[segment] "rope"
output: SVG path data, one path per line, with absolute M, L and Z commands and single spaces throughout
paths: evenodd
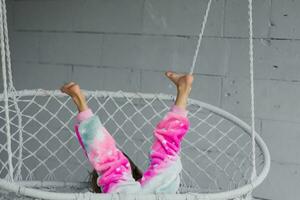
M 8 75 L 9 82 L 8 85 L 8 92 L 13 94 L 12 95 L 13 103 L 15 107 L 17 113 L 16 114 L 18 118 L 18 122 L 19 140 L 19 144 L 20 148 L 19 149 L 18 162 L 17 164 L 18 168 L 16 174 L 16 178 L 17 180 L 21 180 L 21 168 L 23 161 L 22 157 L 23 153 L 23 147 L 22 149 L 23 144 L 22 125 L 22 121 L 21 112 L 18 105 L 16 95 L 16 89 L 14 88 L 12 76 L 11 61 L 11 57 L 9 43 L 8 29 L 7 20 L 7 16 L 6 1 L 2 0 L 2 4 L 4 29 L 4 35 L 6 56 Z
M 248 0 L 248 4 L 249 26 L 249 49 L 250 69 L 250 73 L 251 101 L 251 131 L 252 153 L 252 172 L 251 179 L 254 180 L 254 179 L 257 175 L 256 170 L 256 166 L 255 145 L 255 133 L 256 135 L 255 128 L 255 115 L 254 94 L 254 70 L 253 45 L 253 9 L 252 0 Z M 207 4 L 206 10 L 203 21 L 200 33 L 199 32 L 198 40 L 193 59 L 193 62 L 190 70 L 190 74 L 193 74 L 198 56 L 206 24 L 207 24 L 208 15 L 211 7 L 212 0 L 209 0 Z
M 198 39 L 197 46 L 195 50 L 195 52 L 193 58 L 192 66 L 190 70 L 190 73 L 188 74 L 193 74 L 195 67 L 197 59 L 199 52 L 200 47 L 201 45 L 204 32 L 207 22 L 209 12 L 211 7 L 212 1 L 213 0 L 209 0 L 207 6 L 205 14 L 202 25 L 201 30 L 198 36 Z
M 21 112 L 18 105 L 16 95 L 16 89 L 14 88 L 12 76 L 11 63 L 11 57 L 9 43 L 8 29 L 7 20 L 7 16 L 6 1 L 2 0 L 3 21 L 4 36 L 5 48 L 6 62 L 7 66 L 8 78 L 8 92 L 13 94 L 12 95 L 13 103 L 15 107 L 17 113 L 16 114 L 18 118 L 19 141 L 19 146 L 20 146 L 19 150 L 18 161 L 17 165 L 18 167 L 16 174 L 16 179 L 21 179 L 21 168 L 23 161 L 22 157 L 23 153 L 23 147 L 22 149 L 23 144 L 22 125 L 22 121 Z
M 253 167 L 251 176 L 253 181 L 257 174 L 256 171 L 256 165 L 255 144 L 255 115 L 254 94 L 254 72 L 253 43 L 253 9 L 252 0 L 248 0 L 249 4 L 248 4 L 249 26 L 249 51 L 250 67 L 251 97 L 251 130 L 252 152 L 252 167 Z M 189 74 L 193 74 L 198 56 L 200 47 L 201 45 L 204 32 L 207 22 L 208 16 L 211 6 L 212 0 L 209 0 L 207 6 L 205 14 L 200 33 L 199 33 L 197 45 L 195 51 L 191 68 Z
M 7 13 L 6 4 L 5 0 L 2 0 L 2 6 L 3 16 L 3 20 L 4 38 L 5 46 L 6 56 L 7 64 L 8 80 L 9 82 L 8 87 L 9 91 L 11 91 L 15 90 L 13 84 L 12 76 L 11 63 L 11 57 L 9 45 L 8 29 L 7 26 Z
M 252 149 L 252 166 L 253 168 L 251 177 L 253 181 L 256 176 L 257 176 L 256 169 L 256 164 L 255 145 L 255 139 L 256 135 L 255 128 L 255 113 L 254 90 L 254 60 L 253 56 L 254 52 L 253 47 L 253 9 L 252 0 L 248 0 L 249 4 L 248 4 L 249 24 L 249 50 L 250 68 L 250 72 L 251 92 L 251 129 Z
M 8 96 L 7 85 L 7 81 L 6 72 L 7 74 L 6 67 L 6 62 L 5 57 L 6 59 L 4 36 L 3 32 L 4 32 L 3 28 L 4 24 L 3 15 L 4 17 L 3 7 L 2 3 L 4 2 L 1 0 L 0 3 L 1 10 L 0 19 L 0 33 L 1 53 L 2 72 L 3 80 L 3 85 L 4 89 L 3 90 L 4 100 L 5 118 L 6 124 L 7 144 L 8 161 L 9 169 L 9 174 L 11 182 L 13 179 L 13 169 L 12 160 L 11 141 L 11 137 L 9 119 L 9 113 Z

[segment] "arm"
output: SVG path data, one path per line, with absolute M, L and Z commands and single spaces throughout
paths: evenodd
M 178 189 L 177 185 L 179 185 L 179 174 L 182 168 L 179 156 L 182 141 L 189 128 L 189 122 L 186 116 L 187 112 L 174 106 L 171 110 L 164 118 L 156 127 L 154 131 L 154 135 L 155 139 L 153 144 L 151 148 L 150 157 L 150 165 L 141 181 L 144 191 L 153 192 L 174 192 Z
M 118 185 L 122 183 L 127 182 L 132 180 L 131 174 L 131 170 L 130 165 L 127 159 L 119 149 L 117 149 L 115 142 L 113 138 L 103 126 L 97 116 L 93 115 L 92 111 L 89 109 L 79 113 L 77 117 L 77 122 L 75 126 L 76 135 L 77 135 L 79 142 L 83 149 L 92 166 L 97 172 L 99 176 L 98 180 L 98 184 L 102 189 L 103 192 L 112 192 L 112 188 L 114 188 Z

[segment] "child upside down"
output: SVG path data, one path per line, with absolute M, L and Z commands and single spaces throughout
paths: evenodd
M 188 97 L 190 93 L 193 80 L 193 75 L 182 75 L 172 72 L 166 72 L 166 76 L 177 86 L 177 95 L 175 103 L 163 119 L 159 122 L 154 131 L 154 135 L 155 139 L 150 151 L 150 164 L 147 170 L 142 174 L 130 159 L 121 151 L 117 148 L 113 138 L 101 123 L 99 117 L 93 114 L 86 102 L 85 97 L 76 83 L 72 82 L 65 84 L 61 89 L 61 91 L 71 96 L 79 112 L 76 118 L 75 131 L 78 138 L 79 142 L 96 173 L 94 172 L 96 184 L 99 187 L 96 191 L 107 193 L 176 193 L 179 187 L 180 181 L 179 175 L 182 169 L 182 167 L 179 155 L 182 140 L 189 128 L 189 123 L 186 109 Z

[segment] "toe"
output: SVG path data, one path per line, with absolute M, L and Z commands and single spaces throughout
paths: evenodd
M 70 82 L 64 85 L 66 87 L 64 88 L 69 88 L 73 86 L 73 85 L 77 85 L 76 84 L 75 82 Z
M 73 86 L 78 85 L 74 82 L 70 82 L 68 83 L 67 83 L 60 88 L 61 91 L 68 94 L 70 93 Z
M 175 83 L 177 83 L 180 77 L 180 75 L 174 72 L 168 71 L 167 73 L 166 71 L 166 76 Z
M 164 74 L 168 77 L 171 77 L 173 74 L 173 72 L 169 71 L 168 71 Z

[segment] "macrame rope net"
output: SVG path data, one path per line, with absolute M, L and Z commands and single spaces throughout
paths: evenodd
M 39 89 L 16 91 L 13 85 L 7 25 L 5 0 L 0 0 L 1 13 L 0 20 L 0 38 L 3 87 L 3 92 L 0 96 L 0 192 L 9 199 L 25 199 L 29 196 L 37 198 L 54 199 L 121 199 L 125 195 L 111 194 L 95 194 L 88 192 L 86 181 L 90 167 L 74 134 L 73 127 L 73 122 L 76 111 L 71 99 L 59 91 L 52 91 Z M 125 196 L 135 196 L 130 199 L 186 199 L 190 198 L 205 199 L 247 199 L 252 190 L 260 184 L 266 176 L 270 167 L 270 159 L 268 149 L 260 136 L 255 133 L 254 114 L 253 59 L 252 1 L 249 0 L 249 10 L 250 46 L 249 50 L 251 87 L 251 111 L 252 127 L 234 116 L 216 107 L 197 100 L 190 99 L 188 104 L 189 116 L 191 127 L 182 145 L 181 157 L 183 165 L 180 188 L 177 195 L 161 195 L 157 194 L 147 195 L 134 194 Z M 152 132 L 157 122 L 162 119 L 175 99 L 172 95 L 100 91 L 85 91 L 88 103 L 91 108 L 101 119 L 104 125 L 115 138 L 119 148 L 123 150 L 141 168 L 145 170 L 148 164 L 148 153 L 153 139 Z M 190 73 L 194 72 L 195 67 L 212 0 L 209 0 L 207 6 L 197 44 Z

